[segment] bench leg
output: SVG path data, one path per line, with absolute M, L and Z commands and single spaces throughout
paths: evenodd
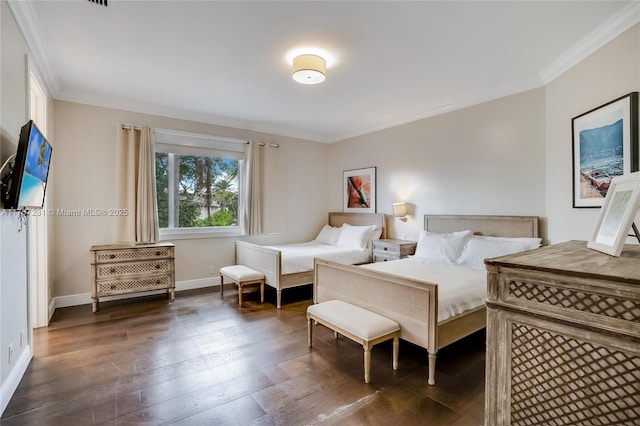
M 429 353 L 428 356 L 428 367 L 429 371 L 428 382 L 429 385 L 435 385 L 435 374 L 436 354 L 434 353 Z
M 223 294 L 223 290 L 224 286 L 223 280 L 224 282 L 223 277 L 223 275 L 220 275 L 220 294 L 222 298 Z
M 242 284 L 240 283 L 238 283 L 238 302 L 240 307 L 242 307 Z
M 370 381 L 370 373 L 371 353 L 371 349 L 368 344 L 368 342 L 363 346 L 364 348 L 364 380 L 367 385 Z
M 313 327 L 312 322 L 313 322 L 311 318 L 307 318 L 308 332 L 308 346 L 311 347 L 312 347 L 313 332 Z
M 281 307 L 281 296 L 282 290 L 278 289 L 277 288 L 276 295 L 276 305 L 277 309 L 280 309 Z
M 260 284 L 260 289 L 261 303 L 265 302 L 264 301 L 264 280 L 262 280 Z
M 393 369 L 397 371 L 398 363 L 399 343 L 399 337 L 395 336 L 393 340 Z

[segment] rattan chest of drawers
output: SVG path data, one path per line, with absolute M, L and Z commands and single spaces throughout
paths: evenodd
M 91 246 L 91 253 L 92 305 L 93 312 L 97 311 L 99 299 L 101 297 L 148 291 L 165 289 L 172 302 L 175 296 L 174 243 L 130 244 L 124 244 L 101 245 Z
M 493 426 L 514 426 L 550 424 L 561 425 L 637 425 L 640 417 L 640 245 L 626 245 L 620 257 L 614 257 L 588 249 L 585 241 L 571 241 L 531 251 L 488 260 L 487 337 L 485 424 Z

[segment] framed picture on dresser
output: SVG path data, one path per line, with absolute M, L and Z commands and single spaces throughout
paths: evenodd
M 347 170 L 343 172 L 343 183 L 344 187 L 343 198 L 343 212 L 376 213 L 376 167 L 370 167 L 361 169 Z
M 573 182 L 573 208 L 590 207 L 602 207 L 613 178 L 639 170 L 638 107 L 638 92 L 632 92 L 577 116 L 572 119 Z
M 591 238 L 587 243 L 587 247 L 613 256 L 620 256 L 624 243 L 632 228 L 637 232 L 634 222 L 635 217 L 640 207 L 640 171 L 613 178 Z

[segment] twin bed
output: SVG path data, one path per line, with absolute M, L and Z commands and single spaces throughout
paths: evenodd
M 419 240 L 416 255 L 410 258 L 359 266 L 347 265 L 328 260 L 315 259 L 314 294 L 314 303 L 336 299 L 345 301 L 385 316 L 398 322 L 401 328 L 401 338 L 427 349 L 429 362 L 428 384 L 435 385 L 435 365 L 437 350 L 466 336 L 484 328 L 486 324 L 486 272 L 484 268 L 484 258 L 515 251 L 531 249 L 539 246 L 538 217 L 522 216 L 440 216 L 427 215 L 424 219 L 425 240 Z M 437 260 L 451 255 L 453 262 L 441 262 Z M 441 233 L 451 235 L 451 239 L 446 241 L 440 238 Z M 458 254 L 450 247 L 457 244 Z M 471 230 L 475 236 L 460 231 Z M 422 250 L 432 250 L 420 253 L 422 243 Z
M 371 259 L 371 250 L 366 247 L 362 248 L 331 244 L 325 244 L 312 241 L 304 243 L 273 246 L 263 246 L 241 241 L 235 241 L 235 264 L 241 264 L 265 274 L 265 283 L 276 290 L 276 307 L 281 308 L 282 290 L 295 287 L 312 284 L 314 279 L 313 266 L 314 257 L 320 257 L 332 260 L 339 260 L 343 263 L 358 264 L 368 263 Z M 339 228 L 346 224 L 353 226 L 371 226 L 380 232 L 378 238 L 385 238 L 386 234 L 385 219 L 385 214 L 331 212 L 328 216 L 328 225 L 335 228 Z
M 539 247 L 538 216 L 496 216 L 426 215 L 415 256 L 387 262 L 371 263 L 371 249 L 365 246 L 355 254 L 340 247 L 314 242 L 276 246 L 263 246 L 237 241 L 235 249 L 236 262 L 262 272 L 265 276 L 265 283 L 275 288 L 277 293 L 277 308 L 281 308 L 281 293 L 283 289 L 314 283 L 314 301 L 343 300 L 395 320 L 401 326 L 401 338 L 427 349 L 429 363 L 428 384 L 435 385 L 435 365 L 437 350 L 486 327 L 486 272 L 483 259 Z M 371 226 L 380 230 L 373 238 L 385 238 L 385 214 L 329 213 L 329 225 L 338 228 L 346 224 L 358 227 Z

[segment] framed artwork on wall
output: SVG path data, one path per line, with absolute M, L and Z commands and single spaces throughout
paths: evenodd
M 361 169 L 349 170 L 343 172 L 344 187 L 343 200 L 343 210 L 347 212 L 376 213 L 376 167 L 370 167 Z
M 620 256 L 625 241 L 633 225 L 633 230 L 637 232 L 633 222 L 640 207 L 640 171 L 613 178 L 591 238 L 587 243 L 587 247 L 614 256 Z
M 639 171 L 638 110 L 638 92 L 632 92 L 573 118 L 572 123 L 573 171 L 573 208 L 590 207 L 602 207 L 613 177 Z

